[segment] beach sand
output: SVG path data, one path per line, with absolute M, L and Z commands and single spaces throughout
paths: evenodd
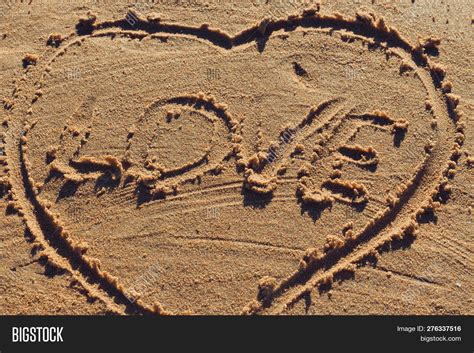
M 139 2 L 34 0 L 1 4 L 0 47 L 1 154 L 0 159 L 0 314 L 313 314 L 473 314 L 472 240 L 473 192 L 473 5 L 470 1 L 294 1 L 149 1 Z

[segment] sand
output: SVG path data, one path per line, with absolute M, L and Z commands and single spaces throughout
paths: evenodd
M 0 314 L 472 314 L 473 128 L 474 102 L 472 8 L 471 2 L 394 1 L 276 2 L 159 1 L 138 3 L 38 1 L 3 3 L 0 27 L 2 124 L 0 226 Z

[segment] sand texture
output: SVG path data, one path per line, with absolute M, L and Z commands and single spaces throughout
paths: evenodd
M 296 1 L 150 1 L 138 2 L 34 0 L 1 2 L 0 41 L 0 125 L 0 314 L 473 314 L 473 115 L 474 111 L 473 38 L 473 1 L 442 1 Z

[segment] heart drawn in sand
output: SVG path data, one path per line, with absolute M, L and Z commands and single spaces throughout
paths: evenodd
M 323 288 L 359 267 L 368 257 L 384 252 L 391 241 L 405 241 L 416 234 L 418 215 L 437 206 L 447 182 L 446 177 L 456 142 L 456 97 L 442 90 L 443 69 L 430 63 L 421 46 L 412 46 L 381 19 L 368 15 L 346 18 L 307 10 L 300 16 L 264 22 L 233 36 L 205 25 L 196 27 L 138 18 L 132 25 L 126 20 L 98 22 L 94 17 L 81 20 L 76 32 L 53 43 L 36 64 L 28 67 L 20 92 L 29 99 L 18 99 L 13 113 L 13 130 L 19 137 L 16 153 L 9 156 L 22 172 L 11 180 L 26 221 L 41 250 L 51 263 L 70 272 L 90 296 L 104 301 L 111 311 L 120 313 L 169 312 L 224 313 L 230 306 L 251 313 L 280 313 L 316 288 Z

